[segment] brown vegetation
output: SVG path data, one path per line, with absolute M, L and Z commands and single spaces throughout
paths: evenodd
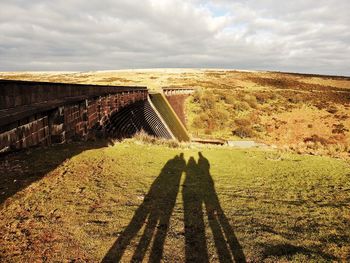
M 77 83 L 92 83 L 122 85 L 144 85 L 151 89 L 159 89 L 165 86 L 179 87 L 184 86 L 199 88 L 192 100 L 186 101 L 187 125 L 189 132 L 196 137 L 204 137 L 228 139 L 235 139 L 246 136 L 265 143 L 277 145 L 278 147 L 295 149 L 296 145 L 305 144 L 304 139 L 317 135 L 327 140 L 327 145 L 331 148 L 338 144 L 345 149 L 350 145 L 350 78 L 342 77 L 269 72 L 243 72 L 231 70 L 171 70 L 166 69 L 150 71 L 120 71 L 77 73 L 16 73 L 0 74 L 0 78 L 17 79 L 26 79 L 46 81 L 57 81 Z M 241 119 L 248 119 L 251 125 L 240 125 L 235 121 Z M 346 151 L 340 155 L 349 155 Z

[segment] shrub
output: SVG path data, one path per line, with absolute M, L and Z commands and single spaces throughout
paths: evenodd
M 256 97 L 254 95 L 250 95 L 246 94 L 243 98 L 244 101 L 248 103 L 250 107 L 256 109 L 258 104 L 257 101 Z
M 254 135 L 254 133 L 252 129 L 248 126 L 241 126 L 243 127 L 239 127 L 232 131 L 233 135 L 239 136 L 240 138 L 244 138 L 253 137 Z
M 290 103 L 297 104 L 303 101 L 302 95 L 298 94 L 294 95 L 293 97 L 289 97 L 288 100 Z
M 244 101 L 243 102 L 237 101 L 238 102 L 234 103 L 234 109 L 238 111 L 246 111 L 250 109 L 250 107 L 248 103 Z
M 320 110 L 326 109 L 329 105 L 328 102 L 324 101 L 320 101 L 322 102 L 318 102 L 314 104 L 315 107 Z
M 263 126 L 259 124 L 256 124 L 252 126 L 253 130 L 255 130 L 257 132 L 264 132 L 265 130 Z
M 229 114 L 226 110 L 218 108 L 214 109 L 209 112 L 209 118 L 214 120 L 216 128 L 220 128 L 224 127 L 227 123 L 229 119 Z
M 207 135 L 211 135 L 212 133 L 212 131 L 211 130 L 207 128 L 207 129 L 204 130 L 204 133 Z
M 202 112 L 201 114 L 197 115 L 194 119 L 193 123 L 193 127 L 200 129 L 207 127 L 207 123 L 209 119 L 208 115 L 207 114 Z
M 213 93 L 209 92 L 205 92 L 200 98 L 200 103 L 203 110 L 212 109 L 216 108 L 215 107 L 216 101 L 215 95 Z
M 243 119 L 237 119 L 234 121 L 237 126 L 250 126 L 251 124 L 251 122 L 247 119 L 245 119 L 241 118 Z
M 216 95 L 217 95 L 219 100 L 225 101 L 227 96 L 228 95 L 221 91 L 218 92 L 217 90 Z
M 306 143 L 308 142 L 319 143 L 323 145 L 327 145 L 329 143 L 328 140 L 315 134 L 310 137 L 304 138 L 304 142 Z
M 328 112 L 332 114 L 334 114 L 338 112 L 338 111 L 337 107 L 336 107 L 332 105 L 333 106 L 331 106 L 327 109 L 327 113 Z
M 229 120 L 229 116 L 230 118 L 229 112 L 223 108 L 219 108 L 217 107 L 212 109 L 208 109 L 201 113 L 196 116 L 193 121 L 192 125 L 194 128 L 201 129 L 208 129 L 211 131 L 223 128 L 227 123 Z
M 251 126 L 251 121 L 248 119 L 243 118 L 241 119 L 236 119 L 234 122 L 235 129 L 232 131 L 233 135 L 234 135 L 238 136 L 242 138 L 253 137 L 255 134 Z
M 268 94 L 264 92 L 265 93 L 260 93 L 256 94 L 256 99 L 259 104 L 263 104 L 267 102 L 269 98 Z
M 276 93 L 275 92 L 271 92 L 261 91 L 254 93 L 254 94 L 256 98 L 257 103 L 261 104 L 265 104 L 266 103 L 270 100 L 276 100 L 278 97 Z
M 334 129 L 332 131 L 333 134 L 344 134 L 344 133 L 349 131 L 349 130 L 345 128 L 344 124 L 340 123 L 339 124 L 335 124 L 333 125 Z
M 236 99 L 233 95 L 228 95 L 224 97 L 225 104 L 226 103 L 232 105 L 234 105 L 235 104 L 237 100 Z

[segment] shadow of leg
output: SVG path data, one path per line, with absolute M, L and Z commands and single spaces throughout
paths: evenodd
M 202 190 L 198 180 L 198 168 L 196 163 L 193 157 L 191 157 L 187 165 L 186 174 L 186 178 L 184 184 L 183 193 L 184 213 L 185 235 L 185 250 L 186 262 L 209 262 L 206 241 L 205 231 L 204 216 L 202 207 L 203 201 L 202 203 L 201 195 L 200 191 Z
M 172 214 L 167 212 L 165 215 L 160 218 L 158 228 L 155 237 L 150 257 L 150 262 L 160 262 L 161 260 L 164 248 L 164 245 L 169 225 L 171 215 Z
M 223 212 L 222 209 L 219 215 L 219 220 L 229 244 L 231 251 L 232 254 L 234 258 L 235 262 L 246 262 L 246 259 L 241 246 L 227 218 Z
M 153 214 L 150 214 L 148 221 L 143 234 L 138 244 L 134 254 L 132 258 L 131 262 L 141 262 L 144 257 L 148 247 L 150 243 L 154 232 L 157 225 L 157 216 Z
M 215 187 L 214 182 L 211 176 L 210 171 L 210 164 L 208 160 L 199 152 L 198 166 L 201 173 L 200 179 L 201 181 L 203 198 L 208 216 L 209 223 L 213 234 L 216 247 L 220 262 L 233 262 L 232 256 L 235 262 L 246 262 L 246 260 L 243 251 L 227 218 L 225 215 L 220 203 Z
M 131 241 L 136 235 L 142 227 L 148 215 L 148 210 L 145 205 L 141 205 L 136 212 L 128 226 L 118 238 L 114 244 L 109 250 L 105 256 L 102 261 L 104 263 L 115 262 L 119 262 L 121 259 L 123 255 L 125 250 L 130 243 Z
M 186 164 L 182 153 L 167 162 L 161 171 L 160 174 L 152 184 L 149 191 L 145 197 L 143 202 L 136 211 L 131 221 L 127 227 L 109 250 L 102 262 L 119 262 L 121 259 L 126 249 L 130 244 L 131 240 L 135 237 L 142 227 L 146 224 L 144 232 L 137 247 L 133 256 L 132 261 L 142 261 L 149 247 L 158 222 L 159 220 L 159 225 L 153 247 L 152 248 L 150 261 L 157 262 L 161 261 L 165 238 L 169 222 L 176 200 L 179 189 L 180 180 Z M 160 231 L 163 226 L 166 226 L 164 230 Z M 147 217 L 148 217 L 148 221 L 146 222 Z
M 214 211 L 208 211 L 208 209 L 207 208 L 208 218 L 209 224 L 212 231 L 216 248 L 220 263 L 221 262 L 233 262 L 232 257 L 229 250 L 227 246 L 227 243 L 223 234 L 218 220 L 217 215 L 215 215 Z

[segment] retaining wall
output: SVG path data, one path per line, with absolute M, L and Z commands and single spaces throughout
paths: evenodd
M 49 145 L 53 143 L 62 143 L 70 140 L 79 139 L 87 139 L 93 129 L 103 129 L 106 125 L 110 117 L 121 109 L 138 101 L 146 101 L 148 94 L 147 88 L 143 87 L 125 87 L 56 83 L 17 81 L 0 80 L 0 152 L 15 150 L 37 145 Z
M 186 128 L 185 102 L 185 101 L 189 96 L 195 92 L 195 88 L 179 87 L 163 87 L 162 89 L 165 96 L 182 123 Z

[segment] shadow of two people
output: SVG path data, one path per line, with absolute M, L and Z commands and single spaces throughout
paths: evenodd
M 182 173 L 185 172 L 186 176 L 183 186 L 182 192 L 184 211 L 185 241 L 185 254 L 186 262 L 209 262 L 209 258 L 206 241 L 203 205 L 204 205 L 208 219 L 209 225 L 212 231 L 215 244 L 218 256 L 220 262 L 245 262 L 245 256 L 230 224 L 222 209 L 215 189 L 213 180 L 210 174 L 210 164 L 200 151 L 199 154 L 198 162 L 191 156 L 187 164 L 182 153 L 167 161 L 156 180 L 152 184 L 149 191 L 145 197 L 143 202 L 138 208 L 129 224 L 114 243 L 105 256 L 102 262 L 119 262 L 134 236 L 135 237 L 142 227 L 145 227 L 143 233 L 132 257 L 131 262 L 139 262 L 143 260 L 154 235 L 154 240 L 150 251 L 149 262 L 160 262 L 162 258 L 165 240 L 171 217 L 179 190 Z

